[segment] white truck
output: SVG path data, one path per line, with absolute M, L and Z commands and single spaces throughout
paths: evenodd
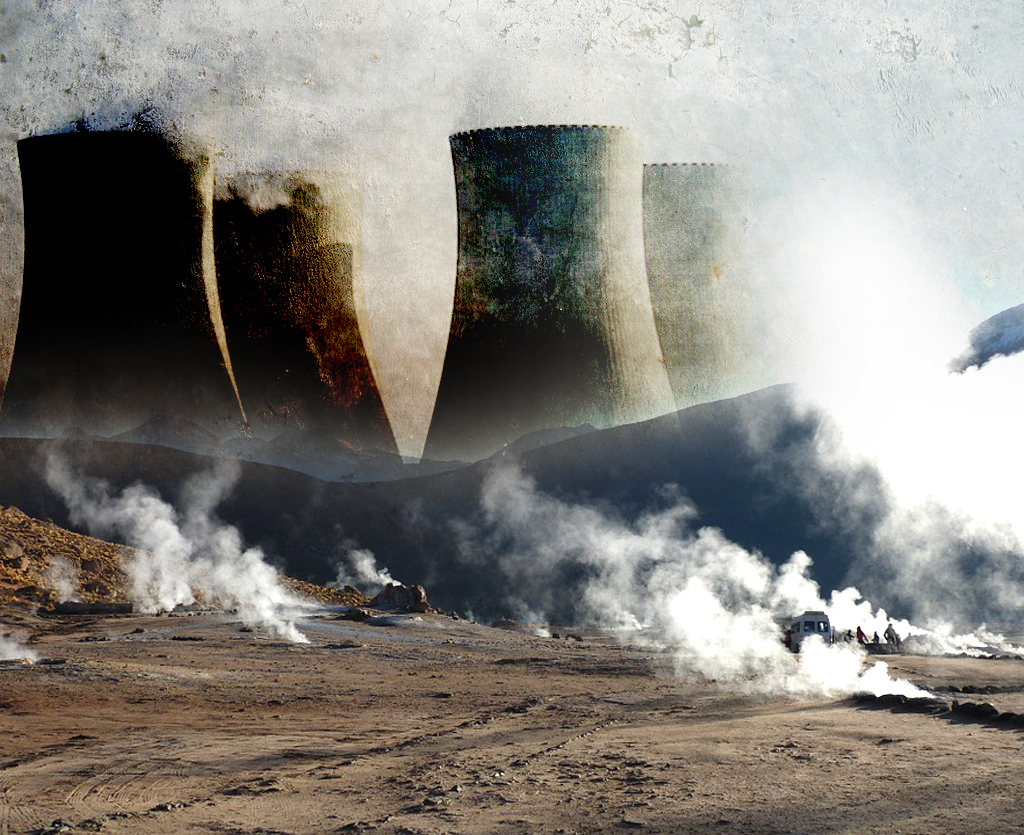
M 788 646 L 794 652 L 799 652 L 802 641 L 812 635 L 818 635 L 826 645 L 834 643 L 834 635 L 828 615 L 821 611 L 807 611 L 793 619 L 789 627 L 789 639 Z

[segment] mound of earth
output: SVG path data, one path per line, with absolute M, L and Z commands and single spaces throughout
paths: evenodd
M 129 576 L 125 568 L 137 553 L 136 549 L 68 531 L 50 522 L 32 518 L 15 507 L 0 507 L 0 611 L 14 605 L 48 608 L 69 595 L 84 603 L 129 602 Z M 370 599 L 352 587 L 340 589 L 330 588 L 282 575 L 282 583 L 298 596 L 327 605 L 350 606 L 366 605 Z M 199 590 L 193 590 L 197 598 L 202 599 Z
M 133 556 L 134 549 L 65 530 L 50 522 L 34 519 L 14 507 L 0 508 L 0 605 L 18 602 L 50 606 L 58 600 L 54 574 L 58 558 L 66 564 L 59 570 L 77 577 L 76 595 L 82 602 L 127 602 L 128 577 L 122 566 Z

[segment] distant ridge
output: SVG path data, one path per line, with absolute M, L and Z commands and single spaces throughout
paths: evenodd
M 382 483 L 330 483 L 289 469 L 242 461 L 237 485 L 216 509 L 219 518 L 238 527 L 247 544 L 258 545 L 290 575 L 319 584 L 335 577 L 337 565 L 351 548 L 369 549 L 403 583 L 423 583 L 441 608 L 492 615 L 510 614 L 505 601 L 506 579 L 497 570 L 492 555 L 466 556 L 461 531 L 486 529 L 480 502 L 482 485 L 488 474 L 514 460 L 543 492 L 565 502 L 612 509 L 624 519 L 634 519 L 658 506 L 669 484 L 692 501 L 700 514 L 695 524 L 720 528 L 728 538 L 779 563 L 801 548 L 814 557 L 814 575 L 827 589 L 839 585 L 885 509 L 851 505 L 851 494 L 885 496 L 876 472 L 866 468 L 847 475 L 819 479 L 812 495 L 800 473 L 812 464 L 817 418 L 794 410 L 789 387 L 779 386 L 732 399 L 694 407 L 645 422 L 586 433 L 541 447 L 442 473 Z M 0 438 L 0 503 L 17 505 L 29 513 L 71 527 L 66 507 L 41 476 L 46 454 L 60 454 L 73 468 L 122 488 L 141 480 L 175 502 L 189 477 L 212 467 L 218 459 L 158 446 L 107 441 Z M 575 614 L 571 578 L 552 594 L 568 620 Z
M 360 449 L 323 431 L 285 428 L 274 438 L 262 439 L 239 436 L 222 441 L 197 423 L 177 416 L 158 415 L 131 429 L 106 438 L 72 427 L 62 433 L 59 439 L 151 445 L 216 458 L 235 459 L 290 469 L 326 481 L 384 482 L 435 474 L 467 466 L 465 461 L 436 462 L 423 459 L 407 463 L 400 455 L 373 449 Z M 567 437 L 577 430 L 552 430 L 558 438 Z M 529 444 L 541 441 L 525 441 Z

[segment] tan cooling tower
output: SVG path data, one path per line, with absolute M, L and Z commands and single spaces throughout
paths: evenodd
M 647 165 L 644 169 L 644 231 L 647 268 L 657 328 L 678 408 L 744 393 L 758 386 L 753 379 L 757 346 L 753 340 L 747 267 L 743 246 L 743 232 L 746 216 L 743 181 L 739 172 L 731 167 L 705 164 Z
M 643 170 L 639 138 L 624 129 L 590 126 L 534 126 L 477 130 L 451 136 L 458 212 L 459 242 L 455 300 L 448 346 L 424 458 L 478 460 L 533 430 L 587 423 L 602 427 L 642 420 L 674 409 L 656 331 L 644 264 L 642 198 Z

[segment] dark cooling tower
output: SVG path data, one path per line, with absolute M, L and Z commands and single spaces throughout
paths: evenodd
M 103 436 L 131 429 L 158 414 L 183 417 L 225 435 L 243 419 L 225 362 L 212 262 L 212 165 L 206 157 L 188 158 L 156 133 L 122 131 L 73 133 L 27 138 L 18 143 L 25 206 L 25 266 L 21 306 L 10 376 L 0 416 L 0 432 L 50 437 L 72 427 Z
M 751 324 L 749 292 L 742 237 L 745 220 L 744 190 L 739 172 L 725 165 L 645 165 L 643 202 L 646 262 L 658 331 L 676 402 L 680 408 L 743 393 L 757 387 L 753 369 L 756 353 Z
M 581 126 L 536 126 L 478 130 L 451 136 L 460 234 L 454 308 L 448 346 L 424 458 L 478 460 L 527 433 L 547 428 L 588 423 L 601 427 L 642 420 L 674 409 L 654 323 L 644 264 L 640 141 L 624 129 Z
M 354 287 L 359 240 L 359 211 L 354 199 L 334 175 L 268 175 L 237 176 L 215 203 L 214 220 L 218 282 L 226 333 L 241 397 L 255 435 L 271 437 L 287 427 L 317 431 L 359 447 L 371 447 L 398 453 L 360 330 Z

